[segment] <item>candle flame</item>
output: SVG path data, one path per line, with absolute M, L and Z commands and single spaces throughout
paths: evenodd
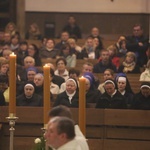
M 13 51 L 10 55 L 14 55 L 13 56 L 15 55 Z

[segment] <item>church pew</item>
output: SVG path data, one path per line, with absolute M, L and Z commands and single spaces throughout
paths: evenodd
M 19 117 L 19 118 L 16 123 L 15 128 L 15 134 L 14 132 L 15 138 L 14 136 L 15 149 L 30 150 L 33 145 L 34 139 L 41 136 L 42 135 L 42 131 L 41 129 L 43 126 L 43 108 L 29 107 L 17 107 L 17 117 Z M 88 142 L 92 144 L 94 142 L 90 141 L 90 138 L 94 139 L 93 138 L 99 139 L 96 141 L 102 141 L 100 140 L 103 136 L 103 120 L 104 122 L 103 114 L 103 110 L 99 110 L 91 109 L 90 112 L 88 110 L 87 113 L 88 118 L 90 114 L 91 117 L 92 115 L 91 119 L 87 119 L 87 131 L 86 133 L 88 140 L 89 138 Z M 1 141 L 3 141 L 0 145 L 0 150 L 2 146 L 3 148 L 3 150 L 8 150 L 9 134 L 9 126 L 8 122 L 5 117 L 8 116 L 8 107 L 4 106 L 2 107 L 0 107 L 0 122 L 2 122 L 3 126 L 2 133 L 0 136 Z M 78 109 L 74 109 L 76 108 L 72 109 L 73 117 L 73 118 L 77 124 L 78 122 Z M 95 113 L 95 112 L 100 115 L 96 117 Z M 28 145 L 25 147 L 21 144 Z M 95 150 L 97 149 L 93 147 L 93 149 L 91 150 Z M 100 145 L 101 142 L 95 145 Z M 26 142 L 24 141 L 25 139 L 26 141 Z M 29 146 L 30 144 L 30 148 Z
M 90 108 L 86 110 L 86 136 L 91 150 L 99 150 L 101 147 L 101 150 L 120 150 L 120 149 L 124 150 L 128 149 L 129 150 L 148 150 L 148 147 L 150 147 L 150 120 L 147 118 L 150 118 L 150 111 L 139 110 L 135 110 L 103 109 L 98 109 Z M 19 118 L 16 123 L 15 129 L 15 133 L 14 142 L 16 150 L 22 149 L 23 150 L 30 150 L 34 143 L 34 139 L 41 136 L 42 132 L 41 128 L 43 127 L 43 108 L 27 107 L 17 107 L 17 115 Z M 0 121 L 3 126 L 2 131 L 0 137 L 0 149 L 8 150 L 9 136 L 9 127 L 8 122 L 5 118 L 8 114 L 8 107 L 4 106 L 0 108 Z M 71 110 L 73 115 L 73 118 L 77 124 L 78 122 L 78 109 L 72 108 Z
M 150 120 L 148 119 L 150 115 L 150 111 L 138 110 L 119 110 L 105 109 L 105 133 L 104 146 L 104 150 L 120 150 L 118 149 L 125 150 L 148 150 L 150 147 Z

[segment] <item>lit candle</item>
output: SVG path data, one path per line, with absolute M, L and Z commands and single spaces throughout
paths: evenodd
M 43 65 L 44 79 L 44 126 L 45 128 L 49 120 L 48 113 L 50 110 L 50 66 L 46 65 L 44 67 Z
M 15 117 L 16 115 L 16 56 L 13 52 L 11 55 L 10 53 L 9 62 L 9 85 L 10 89 L 9 94 L 9 117 Z
M 85 88 L 86 84 L 86 79 L 84 77 L 80 77 L 82 78 L 79 78 L 79 126 L 83 134 L 85 135 L 86 129 L 85 130 L 86 126 L 86 103 L 85 100 L 86 102 L 85 97 L 86 86 Z

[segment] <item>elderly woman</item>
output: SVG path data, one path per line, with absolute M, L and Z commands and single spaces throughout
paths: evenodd
M 34 83 L 30 82 L 29 82 L 25 84 L 24 87 L 24 93 L 18 96 L 17 96 L 16 100 L 17 106 L 42 106 L 42 101 L 43 101 L 41 96 L 35 93 L 35 87 Z
M 119 72 L 128 73 L 140 73 L 140 68 L 136 63 L 136 57 L 135 53 L 131 52 L 128 52 L 126 55 L 125 59 L 120 67 L 119 66 L 118 72 L 121 73 Z
M 54 106 L 63 105 L 67 106 L 68 107 L 78 107 L 78 98 L 79 100 L 78 91 L 78 85 L 77 81 L 73 78 L 70 78 L 66 80 L 66 91 L 63 92 L 59 94 L 58 95 L 54 103 Z
M 105 81 L 104 85 L 105 91 L 100 97 L 98 101 L 97 100 L 96 108 L 104 108 L 119 109 L 125 109 L 127 107 L 126 104 L 125 97 L 123 95 L 122 96 L 120 92 L 116 90 L 116 86 L 114 81 L 110 79 L 109 79 Z
M 99 90 L 97 88 L 96 90 L 95 83 L 95 82 L 93 74 L 89 72 L 86 73 L 85 72 L 83 76 L 86 78 L 86 102 L 89 103 L 96 103 L 98 100 L 101 94 Z
M 150 82 L 144 82 L 141 84 L 140 91 L 140 92 L 136 94 L 135 95 L 133 98 L 133 103 L 131 107 L 133 109 L 149 110 L 150 110 Z
M 140 75 L 140 81 L 146 81 L 150 82 L 150 58 L 147 63 L 145 71 Z

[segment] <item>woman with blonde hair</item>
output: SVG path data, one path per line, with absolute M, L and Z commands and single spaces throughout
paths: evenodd
M 41 40 L 42 38 L 41 33 L 37 24 L 36 23 L 32 23 L 30 26 L 29 30 L 27 32 L 25 37 L 26 39 L 35 40 Z
M 150 58 L 147 63 L 145 71 L 140 75 L 140 81 L 146 81 L 150 82 Z
M 128 52 L 126 55 L 125 59 L 120 67 L 119 66 L 118 72 L 129 73 L 140 73 L 140 68 L 136 63 L 136 56 L 134 52 Z
M 73 53 L 80 52 L 81 52 L 82 48 L 78 45 L 77 44 L 75 39 L 73 38 L 69 38 L 67 41 L 68 45 L 69 44 L 71 48 Z
M 8 33 L 12 34 L 10 35 L 12 36 L 16 34 L 19 34 L 18 30 L 17 32 L 17 28 L 15 24 L 16 23 L 10 22 L 6 25 L 5 30 L 5 32 Z

